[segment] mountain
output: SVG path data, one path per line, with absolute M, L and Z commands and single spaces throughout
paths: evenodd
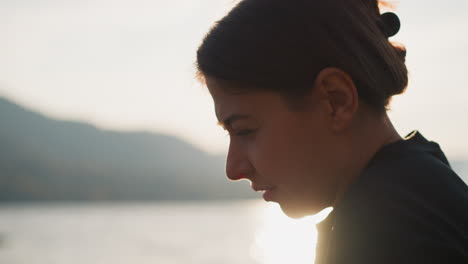
M 209 155 L 189 144 L 171 136 L 143 132 L 139 133 L 130 133 L 105 131 L 84 123 L 54 120 L 19 106 L 5 99 L 0 98 L 0 201 L 35 200 L 191 200 L 248 198 L 259 197 L 249 187 L 248 182 L 230 183 L 224 175 L 224 157 Z

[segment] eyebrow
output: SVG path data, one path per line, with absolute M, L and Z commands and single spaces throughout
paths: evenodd
M 234 114 L 230 116 L 223 121 L 219 121 L 218 124 L 220 126 L 224 128 L 225 129 L 227 129 L 227 127 L 230 127 L 232 123 L 241 119 L 245 119 L 250 117 L 249 115 L 241 114 Z

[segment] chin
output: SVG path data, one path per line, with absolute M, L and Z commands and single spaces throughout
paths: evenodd
M 320 212 L 322 210 L 319 208 L 308 207 L 286 204 L 281 204 L 282 203 L 279 204 L 284 214 L 293 219 L 299 219 L 308 216 L 314 215 Z

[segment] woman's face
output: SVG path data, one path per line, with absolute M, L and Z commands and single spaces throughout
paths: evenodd
M 310 105 L 300 110 L 293 110 L 278 93 L 265 91 L 256 91 L 240 93 L 233 93 L 228 91 L 223 83 L 208 77 L 206 82 L 214 101 L 217 118 L 229 133 L 230 137 L 230 142 L 226 165 L 226 173 L 229 179 L 234 180 L 245 178 L 251 181 L 253 189 L 271 189 L 264 194 L 265 200 L 278 202 L 284 213 L 293 218 L 314 214 L 329 206 L 333 203 L 337 187 L 337 176 L 340 170 L 337 166 L 340 152 L 340 144 L 330 127 L 330 123 L 319 96 L 312 94 L 312 100 Z

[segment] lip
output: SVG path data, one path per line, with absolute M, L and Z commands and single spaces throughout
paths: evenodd
M 267 191 L 272 190 L 276 187 L 272 186 L 274 187 L 264 187 L 256 186 L 252 185 L 252 189 L 257 192 L 263 191 Z
M 253 186 L 252 184 L 252 189 L 256 191 L 257 192 L 262 192 L 263 190 L 263 199 L 266 201 L 273 201 L 273 195 L 276 188 L 276 186 L 267 187 Z
M 266 201 L 273 201 L 273 197 L 275 189 L 275 187 L 273 187 L 273 188 L 265 190 L 265 192 L 263 194 L 263 199 Z

